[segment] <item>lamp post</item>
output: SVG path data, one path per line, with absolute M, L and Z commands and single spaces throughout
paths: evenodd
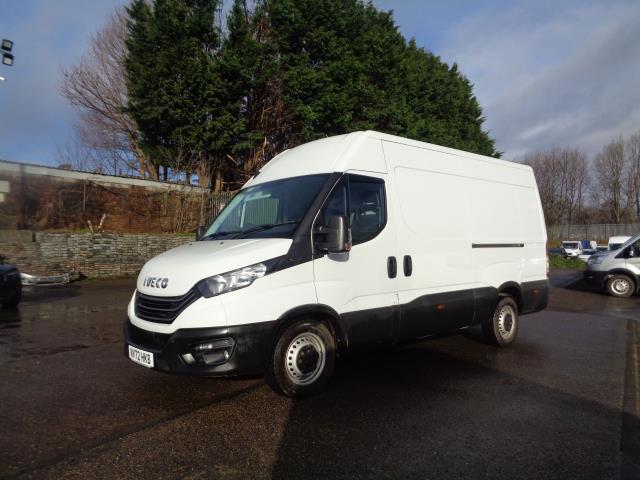
M 13 41 L 6 39 L 2 39 L 0 46 L 0 51 L 2 54 L 2 64 L 8 66 L 12 66 L 14 63 L 14 57 L 11 52 L 13 47 Z M 0 82 L 6 81 L 6 78 L 0 75 Z

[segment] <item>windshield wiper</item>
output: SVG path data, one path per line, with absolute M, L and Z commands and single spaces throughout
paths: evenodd
M 270 224 L 258 225 L 248 229 L 241 232 L 236 238 L 245 238 L 245 235 L 253 233 L 260 231 L 271 229 L 277 227 L 286 225 L 297 224 L 299 221 L 289 221 L 280 223 Z
M 224 236 L 233 234 L 237 234 L 244 233 L 241 231 L 219 231 L 221 232 L 216 232 L 205 236 L 200 240 L 207 240 L 216 238 L 219 236 Z
M 299 221 L 289 221 L 280 223 L 259 225 L 252 227 L 246 230 L 222 231 L 210 234 L 203 237 L 202 240 L 207 240 L 216 238 L 220 236 L 237 235 L 234 239 L 240 238 L 244 238 L 244 235 L 281 226 L 293 224 L 297 224 Z

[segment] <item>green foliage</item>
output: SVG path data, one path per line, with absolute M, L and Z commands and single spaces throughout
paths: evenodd
M 566 258 L 561 255 L 553 254 L 549 255 L 550 269 L 571 269 L 584 270 L 586 267 L 586 262 L 575 258 Z
M 235 0 L 227 17 L 227 31 L 224 39 L 215 26 L 216 0 L 136 0 L 129 7 L 128 55 L 126 62 L 129 111 L 140 127 L 144 152 L 166 165 L 179 160 L 178 168 L 188 169 L 195 165 L 200 173 L 224 173 L 228 180 L 253 170 L 280 151 L 317 138 L 359 130 L 371 129 L 497 157 L 493 140 L 482 129 L 482 112 L 470 84 L 455 64 L 450 67 L 439 58 L 403 38 L 390 14 L 360 0 L 258 0 L 250 10 L 245 0 Z
M 225 154 L 237 120 L 228 109 L 228 87 L 219 72 L 219 64 L 216 59 L 220 44 L 220 35 L 214 25 L 214 16 L 219 0 L 156 0 L 151 7 L 145 0 L 134 0 L 128 10 L 130 18 L 127 45 L 128 53 L 125 64 L 129 101 L 128 110 L 137 123 L 142 134 L 142 148 L 160 163 L 176 168 L 190 170 L 193 166 L 212 165 Z
M 482 111 L 472 91 L 472 86 L 465 77 L 460 74 L 456 64 L 450 67 L 436 56 L 416 46 L 415 42 L 411 41 L 406 50 L 403 68 L 403 77 L 406 81 L 404 86 L 409 107 L 410 118 L 405 136 L 437 144 L 481 154 L 498 156 L 494 148 L 494 141 L 481 128 L 483 122 Z

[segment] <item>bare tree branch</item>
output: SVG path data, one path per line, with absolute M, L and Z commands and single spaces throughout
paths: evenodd
M 78 110 L 79 120 L 76 124 L 76 132 L 79 139 L 97 152 L 95 156 L 96 161 L 106 163 L 101 167 L 111 173 L 126 172 L 157 178 L 157 167 L 147 158 L 139 147 L 137 126 L 131 117 L 126 113 L 127 95 L 124 73 L 124 60 L 126 53 L 125 39 L 127 34 L 126 23 L 126 13 L 124 8 L 118 8 L 111 16 L 105 27 L 91 38 L 88 50 L 78 63 L 70 69 L 63 71 L 63 79 L 59 89 L 61 94 Z

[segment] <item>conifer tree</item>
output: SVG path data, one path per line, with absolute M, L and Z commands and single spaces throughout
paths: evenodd
M 256 0 L 250 9 L 246 0 L 234 0 L 228 13 L 224 38 L 215 26 L 219 0 L 134 0 L 128 9 L 130 18 L 127 44 L 126 73 L 129 100 L 128 112 L 139 125 L 142 149 L 158 163 L 188 172 L 197 171 L 201 184 L 220 190 L 225 179 L 231 188 L 240 184 L 259 167 L 282 150 L 317 138 L 359 130 L 371 129 L 487 155 L 497 155 L 492 138 L 481 128 L 484 120 L 472 86 L 455 65 L 450 66 L 431 53 L 417 46 L 414 40 L 407 43 L 398 30 L 391 13 L 381 11 L 361 0 Z

